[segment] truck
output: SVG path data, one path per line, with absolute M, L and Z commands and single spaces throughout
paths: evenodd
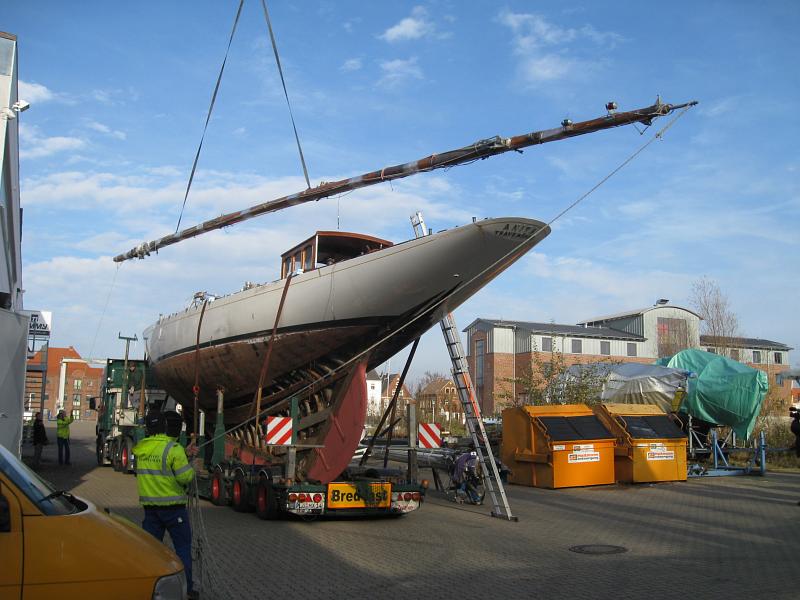
M 298 480 L 294 457 L 295 450 L 304 447 L 295 440 L 279 450 L 285 460 L 271 461 L 255 448 L 242 443 L 226 432 L 220 410 L 214 429 L 206 426 L 204 414 L 200 413 L 198 432 L 209 433 L 194 440 L 199 449 L 199 457 L 193 460 L 199 495 L 218 506 L 229 506 L 237 512 L 254 512 L 259 519 L 275 519 L 289 514 L 309 518 L 324 516 L 370 516 L 385 515 L 400 516 L 417 510 L 423 501 L 429 483 L 408 474 L 414 471 L 400 468 L 378 468 L 370 465 L 360 466 L 352 462 L 338 478 L 328 483 Z M 157 380 L 146 360 L 127 360 L 109 358 L 106 362 L 105 381 L 99 398 L 89 404 L 98 412 L 97 437 L 97 460 L 99 465 L 111 465 L 115 470 L 127 473 L 135 472 L 134 445 L 144 437 L 144 415 L 150 410 L 174 410 L 177 406 L 164 390 L 159 389 Z M 185 424 L 179 441 L 185 446 L 189 443 Z M 297 416 L 297 398 L 291 400 L 293 419 Z

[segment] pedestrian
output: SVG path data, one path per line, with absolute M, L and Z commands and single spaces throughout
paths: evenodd
M 70 425 L 74 420 L 74 416 L 67 417 L 63 409 L 57 413 L 57 433 L 58 455 L 58 461 L 59 465 L 71 465 L 70 458 Z
M 43 423 L 41 411 L 35 414 L 35 419 L 33 425 L 34 462 L 34 468 L 39 468 L 43 448 L 48 442 L 46 431 Z
M 175 551 L 184 565 L 189 598 L 194 598 L 192 578 L 191 543 L 192 535 L 187 508 L 187 488 L 193 479 L 194 473 L 183 447 L 176 441 L 182 427 L 182 418 L 176 411 L 167 411 L 160 414 L 150 411 L 145 420 L 147 436 L 132 449 L 136 460 L 136 471 L 139 500 L 144 509 L 143 529 L 162 542 L 165 532 L 169 532 Z

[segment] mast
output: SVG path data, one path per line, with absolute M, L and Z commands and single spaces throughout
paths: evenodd
M 268 213 L 372 185 L 438 169 L 451 167 L 511 151 L 517 151 L 527 147 L 561 140 L 634 123 L 650 125 L 655 118 L 667 115 L 675 110 L 695 106 L 696 101 L 675 105 L 662 103 L 659 97 L 652 106 L 626 112 L 615 112 L 616 103 L 607 103 L 608 114 L 591 120 L 574 123 L 565 118 L 560 127 L 505 138 L 498 136 L 477 141 L 471 145 L 437 154 L 433 154 L 419 160 L 387 167 L 354 177 L 333 182 L 324 182 L 316 187 L 256 205 L 243 210 L 225 214 L 197 225 L 140 245 L 113 258 L 116 263 L 135 258 L 144 258 L 154 251 L 187 239 Z

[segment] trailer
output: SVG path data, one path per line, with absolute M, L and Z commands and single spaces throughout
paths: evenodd
M 351 516 L 402 515 L 418 509 L 423 501 L 428 482 L 411 479 L 406 470 L 395 468 L 380 468 L 350 464 L 340 476 L 327 483 L 298 480 L 294 458 L 296 451 L 306 447 L 291 436 L 287 443 L 276 449 L 277 460 L 272 461 L 262 453 L 225 432 L 221 410 L 213 432 L 206 426 L 204 413 L 200 412 L 198 429 L 203 434 L 194 441 L 200 449 L 200 457 L 193 460 L 199 495 L 218 506 L 229 506 L 238 512 L 254 512 L 260 519 L 273 519 L 290 514 L 307 517 L 346 515 Z M 99 398 L 90 399 L 90 406 L 98 411 L 97 428 L 97 461 L 99 465 L 111 465 L 117 472 L 135 473 L 134 445 L 145 436 L 144 416 L 150 409 L 173 410 L 176 404 L 159 385 L 155 376 L 146 360 L 107 359 L 104 384 Z M 186 447 L 191 440 L 186 434 L 186 423 L 179 442 Z M 292 400 L 293 420 L 297 418 L 297 398 Z

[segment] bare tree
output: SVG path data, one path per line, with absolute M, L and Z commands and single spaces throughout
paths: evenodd
M 705 276 L 691 284 L 691 290 L 690 303 L 703 320 L 701 326 L 701 333 L 707 336 L 709 345 L 715 348 L 718 353 L 730 356 L 732 343 L 740 335 L 738 319 L 732 309 L 728 298 L 721 290 L 717 282 Z

